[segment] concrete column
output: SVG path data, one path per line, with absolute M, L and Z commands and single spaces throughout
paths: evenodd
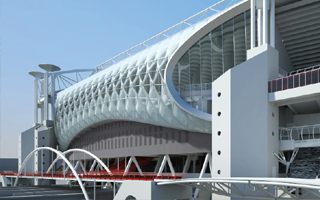
M 44 77 L 44 83 L 43 81 L 44 88 L 44 103 L 43 107 L 44 111 L 44 121 L 48 120 L 48 72 L 45 72 Z
M 256 4 L 255 0 L 251 0 L 251 48 L 252 50 L 255 46 L 255 45 L 256 39 L 255 41 L 256 34 L 255 30 L 256 30 Z
M 278 134 L 278 107 L 268 101 L 268 80 L 273 77 L 278 67 L 278 54 L 277 50 L 267 45 L 263 45 L 248 51 L 249 60 L 229 70 L 213 82 L 212 89 L 212 100 L 214 103 L 212 109 L 212 159 L 213 177 L 272 177 L 277 176 L 278 168 L 278 161 L 273 155 L 274 152 L 278 152 L 279 145 Z M 215 199 L 229 199 L 226 197 L 218 197 Z
M 263 0 L 263 41 L 262 43 L 264 44 L 268 44 L 269 34 L 269 0 Z
M 262 31 L 263 33 L 262 28 L 262 9 L 258 9 L 257 12 L 257 26 L 258 42 L 258 46 L 261 46 L 262 44 Z
M 38 83 L 39 79 L 37 78 L 35 78 L 34 81 L 34 124 L 36 125 L 38 122 Z
M 51 75 L 51 102 L 50 100 L 51 106 L 51 120 L 54 120 L 55 116 L 55 75 L 53 72 Z
M 270 44 L 274 49 L 275 47 L 275 0 L 270 0 Z

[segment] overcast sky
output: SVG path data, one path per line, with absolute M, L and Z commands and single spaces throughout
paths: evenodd
M 18 157 L 18 136 L 22 131 L 31 127 L 33 123 L 33 79 L 27 73 L 33 70 L 38 70 L 38 63 L 50 63 L 58 65 L 63 69 L 92 68 L 116 54 L 140 42 L 178 22 L 215 3 L 217 0 L 0 0 L 0 54 L 1 58 L 0 71 L 0 157 Z

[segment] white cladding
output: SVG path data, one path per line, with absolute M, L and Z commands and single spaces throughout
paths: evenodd
M 136 54 L 99 72 L 84 80 L 59 93 L 57 97 L 56 105 L 57 109 L 56 120 L 56 133 L 58 141 L 62 149 L 67 148 L 72 139 L 79 133 L 86 128 L 99 123 L 110 120 L 117 120 L 134 121 L 174 128 L 207 133 L 211 133 L 211 124 L 209 120 L 205 120 L 200 118 L 195 114 L 186 111 L 183 106 L 178 104 L 167 89 L 166 70 L 168 62 L 179 48 L 194 34 L 210 22 L 215 19 L 214 15 Z

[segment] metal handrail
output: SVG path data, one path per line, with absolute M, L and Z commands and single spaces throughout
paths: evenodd
M 136 51 L 142 50 L 152 45 L 156 42 L 162 41 L 163 39 L 167 38 L 180 31 L 186 28 L 186 26 L 188 27 L 193 26 L 198 22 L 206 18 L 199 18 L 208 15 L 205 15 L 209 12 L 214 12 L 214 14 L 218 13 L 228 8 L 238 2 L 240 2 L 240 0 L 220 0 L 220 1 L 197 13 L 187 18 L 157 34 L 138 44 L 118 54 L 104 62 L 98 65 L 93 73 L 93 74 L 98 72 L 134 54 L 138 52 Z M 215 9 L 220 5 L 225 5 L 223 9 L 221 10 Z
M 295 88 L 312 84 L 315 84 L 320 82 L 320 68 L 313 68 L 315 69 L 308 70 L 293 74 L 288 76 L 275 79 L 268 82 L 268 92 L 270 93 Z
M 203 83 L 199 84 L 184 84 L 178 85 L 175 87 L 181 91 L 179 92 L 192 91 L 196 91 L 207 90 L 211 90 L 212 88 L 212 83 Z
M 296 70 L 290 72 L 290 76 L 291 75 L 299 73 L 308 71 L 320 68 L 320 64 L 316 65 L 315 65 L 308 67 Z
M 314 124 L 316 125 L 311 125 L 292 127 L 280 127 L 279 130 L 279 137 L 280 141 L 285 140 L 301 141 L 306 140 L 311 140 L 320 139 L 320 124 Z

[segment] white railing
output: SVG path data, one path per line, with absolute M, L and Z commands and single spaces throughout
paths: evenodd
M 280 79 L 282 77 L 288 76 L 289 74 L 286 70 L 280 67 L 279 68 L 279 75 Z
M 315 124 L 317 125 L 312 125 L 293 127 L 280 127 L 279 130 L 279 136 L 280 141 L 289 140 L 297 141 L 310 140 L 320 139 L 320 124 Z
M 285 90 L 304 86 L 312 84 L 315 84 L 320 82 L 320 69 L 315 66 L 312 68 L 310 68 L 303 70 L 292 72 L 291 72 L 289 76 L 282 77 L 277 79 L 271 80 L 268 83 L 268 92 L 271 93 Z
M 185 19 L 174 25 L 159 33 L 140 43 L 118 54 L 104 62 L 98 65 L 93 73 L 95 73 L 104 69 L 130 56 L 158 42 L 171 36 L 188 27 L 192 26 L 198 22 L 205 19 L 209 16 L 211 16 L 220 12 L 224 10 L 241 1 L 242 0 L 221 0 L 216 3 L 201 11 Z
M 313 70 L 318 69 L 320 68 L 320 64 L 316 65 L 315 65 L 308 67 L 304 68 L 293 71 L 290 72 L 290 76 L 291 75 L 299 73 Z
M 196 91 L 200 91 L 211 90 L 212 88 L 212 83 L 204 83 L 200 84 L 189 84 L 179 85 L 178 84 L 177 89 L 180 89 L 180 92 Z

